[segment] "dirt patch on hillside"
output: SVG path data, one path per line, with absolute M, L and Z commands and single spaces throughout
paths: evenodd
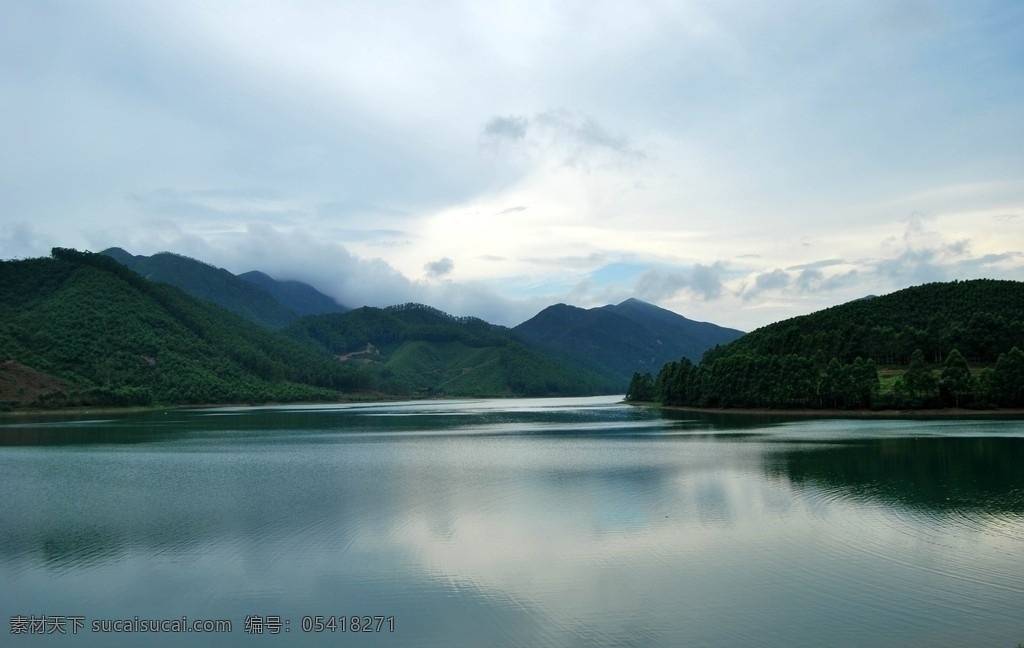
M 50 393 L 61 391 L 66 392 L 74 387 L 67 382 L 45 373 L 37 371 L 18 362 L 11 360 L 0 360 L 0 407 L 23 407 L 36 401 L 40 396 Z

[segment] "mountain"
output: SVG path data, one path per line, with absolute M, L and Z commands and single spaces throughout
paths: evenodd
M 614 377 L 621 389 L 625 389 L 634 372 L 653 373 L 668 361 L 683 358 L 698 360 L 705 351 L 717 345 L 729 343 L 744 334 L 740 331 L 704 322 L 698 322 L 637 299 L 629 299 L 619 304 L 587 309 L 560 304 L 548 307 L 529 320 L 513 328 L 516 334 L 534 343 L 556 351 L 589 367 Z
M 858 300 L 763 327 L 705 355 L 698 366 L 687 362 L 668 363 L 650 385 L 636 385 L 638 391 L 670 404 L 730 407 L 908 408 L 951 406 L 1024 406 L 1024 314 L 1024 282 L 982 279 L 920 285 L 886 295 Z
M 167 252 L 158 253 L 151 256 L 133 255 L 120 248 L 110 248 L 100 253 L 112 258 L 150 280 L 173 285 L 198 298 L 214 303 L 247 319 L 269 328 L 280 329 L 306 314 L 345 310 L 330 298 L 301 282 L 278 282 L 262 273 L 249 273 L 244 277 L 237 276 L 224 269 L 187 257 Z
M 50 258 L 0 262 L 0 386 L 6 406 L 110 405 L 285 401 L 338 399 L 340 393 L 372 388 L 372 378 L 357 367 L 344 364 L 303 345 L 166 284 L 149 281 L 108 256 L 55 248 Z
M 557 396 L 614 393 L 620 386 L 591 370 L 555 357 L 522 340 L 508 329 L 471 317 L 455 317 L 420 303 L 382 308 L 363 307 L 345 313 L 305 317 L 288 327 L 284 332 L 303 344 L 314 344 L 342 361 L 371 371 L 381 389 L 396 394 L 466 396 Z
M 277 302 L 297 315 L 301 316 L 343 312 L 350 310 L 308 284 L 293 280 L 279 281 L 259 271 L 251 271 L 236 276 L 238 278 L 260 287 L 272 296 Z
M 55 247 L 50 258 L 0 262 L 0 409 L 19 407 L 106 406 L 314 400 L 337 400 L 352 392 L 397 396 L 547 396 L 613 393 L 617 388 L 602 376 L 540 350 L 505 328 L 474 318 L 458 318 L 419 304 L 305 316 L 276 332 L 166 283 L 147 279 L 117 260 L 131 257 L 127 253 L 97 254 Z M 243 281 L 213 267 L 173 255 L 156 255 L 150 267 L 182 269 L 187 279 L 200 278 L 208 286 L 218 279 Z
M 951 348 L 956 347 L 969 359 L 982 363 L 996 362 L 999 354 L 1024 343 L 1024 282 L 1001 280 L 982 279 L 976 280 L 930 283 L 904 289 L 885 295 L 858 299 L 806 315 L 788 319 L 757 329 L 728 347 L 728 354 L 747 353 L 782 355 L 795 354 L 810 356 L 819 351 L 828 358 L 834 357 L 848 363 L 857 357 L 870 358 L 887 365 L 907 365 L 915 349 L 921 349 L 929 362 L 942 362 Z

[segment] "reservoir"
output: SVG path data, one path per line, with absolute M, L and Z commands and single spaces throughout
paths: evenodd
M 483 400 L 251 407 L 0 418 L 0 644 L 16 646 L 519 646 L 890 647 L 1015 646 L 1024 640 L 1024 421 L 1009 419 L 821 419 L 698 414 L 623 405 L 619 396 L 581 399 Z

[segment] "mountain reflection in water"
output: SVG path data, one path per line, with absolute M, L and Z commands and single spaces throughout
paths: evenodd
M 90 618 L 229 618 L 236 626 L 230 635 L 147 636 L 146 645 L 253 645 L 241 628 L 246 614 L 275 614 L 292 621 L 288 645 L 335 645 L 340 638 L 300 631 L 303 615 L 369 613 L 396 616 L 396 633 L 363 638 L 374 645 L 423 646 L 613 645 L 818 646 L 1016 645 L 1024 636 L 1018 613 L 1024 606 L 1024 507 L 1019 469 L 1024 458 L 1024 431 L 1016 421 L 751 420 L 626 407 L 609 398 L 523 401 L 444 401 L 366 405 L 234 408 L 111 415 L 100 421 L 0 419 L 0 525 L 0 604 L 7 614 L 78 614 Z M 138 645 L 138 636 L 83 635 L 75 645 Z M 16 645 L 58 645 L 59 637 L 14 637 Z

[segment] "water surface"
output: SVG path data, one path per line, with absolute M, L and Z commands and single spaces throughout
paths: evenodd
M 611 397 L 212 409 L 56 419 L 0 418 L 0 600 L 6 645 L 131 646 L 331 645 L 418 646 L 1015 646 L 1024 639 L 1024 427 L 1014 420 L 798 420 L 699 416 L 623 406 Z M 140 619 L 229 619 L 231 633 L 121 634 L 91 632 L 93 620 Z M 304 616 L 393 616 L 394 632 L 303 632 Z M 76 636 L 10 635 L 12 616 L 81 616 L 86 626 Z M 280 617 L 283 635 L 245 633 L 245 617 Z

